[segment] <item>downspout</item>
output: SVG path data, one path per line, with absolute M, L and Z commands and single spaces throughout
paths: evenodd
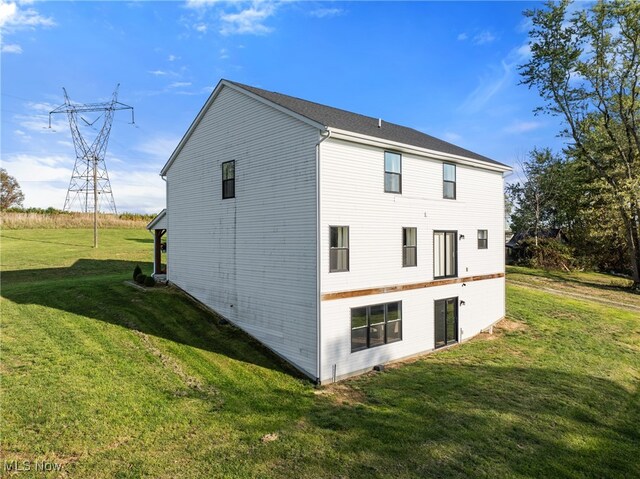
M 316 145 L 316 294 L 317 308 L 316 306 L 317 348 L 316 383 L 320 385 L 321 377 L 321 227 L 320 194 L 320 147 L 323 142 L 331 137 L 331 130 L 327 127 L 325 137 L 321 132 L 321 138 Z
M 169 215 L 168 202 L 169 198 L 168 191 L 168 183 L 165 175 L 159 174 L 160 178 L 165 182 L 165 198 L 166 220 L 167 223 L 166 226 L 167 243 L 169 238 L 168 229 L 169 231 L 168 224 L 168 213 Z M 169 277 L 168 252 L 166 256 L 165 280 L 168 285 L 169 283 Z

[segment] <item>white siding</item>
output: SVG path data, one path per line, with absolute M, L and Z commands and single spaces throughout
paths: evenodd
M 465 238 L 458 241 L 458 277 L 504 273 L 503 208 L 502 174 L 457 164 L 457 200 L 442 199 L 442 161 L 432 160 L 406 154 L 402 154 L 402 194 L 384 193 L 384 149 L 331 139 L 322 144 L 320 175 L 321 201 L 321 294 L 429 281 L 433 279 L 433 230 L 455 230 Z M 434 349 L 434 300 L 456 296 L 466 304 L 459 307 L 459 325 L 463 332 L 463 341 L 504 316 L 504 278 L 493 279 L 407 291 L 326 301 L 321 303 L 321 378 L 326 381 L 332 377 L 334 364 L 338 377 L 362 370 L 379 363 Z M 350 353 L 350 307 L 403 300 L 403 341 L 354 353 Z M 345 225 L 350 227 L 350 272 L 329 273 L 329 225 Z M 402 227 L 417 227 L 417 267 L 402 268 Z M 489 234 L 488 249 L 477 250 L 477 229 L 487 229 Z
M 315 145 L 319 138 L 318 130 L 228 87 L 223 87 L 167 173 L 168 263 L 168 279 L 245 330 L 310 375 L 316 376 L 316 311 L 317 297 L 316 274 L 316 185 Z M 236 183 L 235 198 L 222 200 L 221 163 L 235 159 Z

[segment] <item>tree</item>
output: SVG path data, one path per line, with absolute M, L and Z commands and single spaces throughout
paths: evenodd
M 564 183 L 563 172 L 564 167 L 561 158 L 555 155 L 548 149 L 534 149 L 520 165 L 524 179 L 516 183 L 508 185 L 506 189 L 510 202 L 513 206 L 511 221 L 513 231 L 532 231 L 535 243 L 537 246 L 540 230 L 544 228 L 559 228 L 567 226 L 565 206 L 560 204 L 563 198 L 564 189 L 559 186 Z
M 21 190 L 20 186 L 15 178 L 7 173 L 6 169 L 0 167 L 0 210 L 5 210 L 13 206 L 23 206 L 24 195 Z
M 537 111 L 560 116 L 564 120 L 565 128 L 561 133 L 571 141 L 567 153 L 585 164 L 598 182 L 600 199 L 609 203 L 623 225 L 627 253 L 630 258 L 634 288 L 640 291 L 640 86 L 638 82 L 640 75 L 640 2 L 625 0 L 597 3 L 586 9 L 568 13 L 569 0 L 564 0 L 559 3 L 548 2 L 543 9 L 530 10 L 524 13 L 533 21 L 530 33 L 531 60 L 520 67 L 523 83 L 537 90 L 545 102 Z

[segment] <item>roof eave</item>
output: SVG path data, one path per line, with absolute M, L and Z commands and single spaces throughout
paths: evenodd
M 154 218 L 147 224 L 146 229 L 150 230 L 154 229 L 154 226 L 162 219 L 166 216 L 166 208 L 165 208 Z
M 331 134 L 331 138 L 338 139 L 385 148 L 392 148 L 396 150 L 445 161 L 450 161 L 469 166 L 476 167 L 505 173 L 513 169 L 507 165 L 485 161 L 424 148 L 408 144 L 393 141 L 340 129 L 329 127 Z

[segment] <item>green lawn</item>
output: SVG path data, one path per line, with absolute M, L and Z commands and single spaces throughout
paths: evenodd
M 17 477 L 132 478 L 294 477 L 298 478 L 341 477 L 418 477 L 621 478 L 640 477 L 638 449 L 640 442 L 640 319 L 634 311 L 562 297 L 526 286 L 508 286 L 508 318 L 492 336 L 485 335 L 452 349 L 319 390 L 232 327 L 224 325 L 180 294 L 167 289 L 146 293 L 122 284 L 138 262 L 149 273 L 152 243 L 147 231 L 103 230 L 100 250 L 91 250 L 91 230 L 15 230 L 2 232 L 1 411 L 1 461 L 51 461 L 62 465 L 63 473 L 20 472 Z

